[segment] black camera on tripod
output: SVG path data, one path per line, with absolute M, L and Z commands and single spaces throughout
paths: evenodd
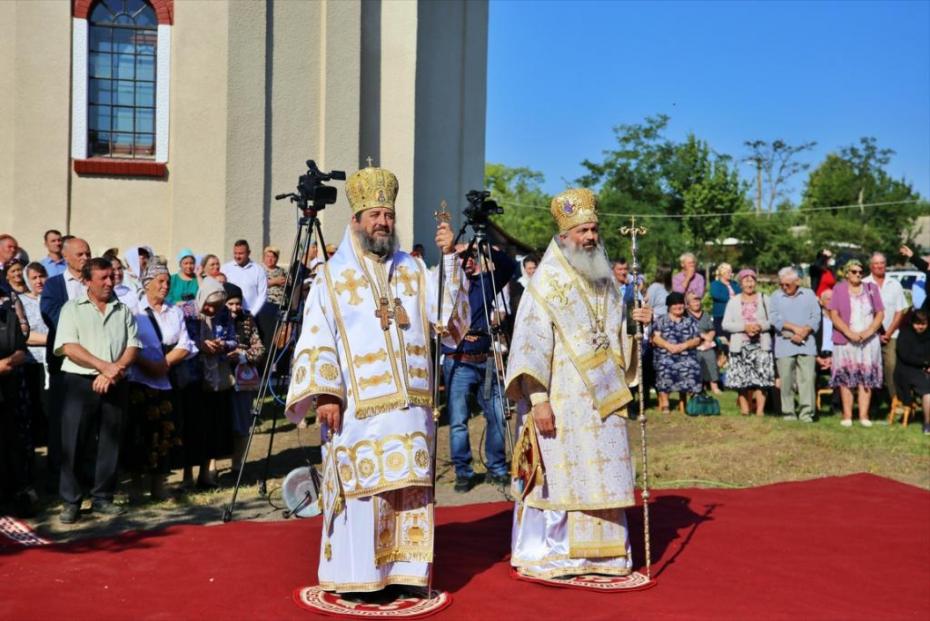
M 326 173 L 319 169 L 314 160 L 307 160 L 306 164 L 308 168 L 307 172 L 299 177 L 297 188 L 297 192 L 280 194 L 275 196 L 276 201 L 288 198 L 302 210 L 311 209 L 317 211 L 323 210 L 325 206 L 336 202 L 337 196 L 337 188 L 325 184 L 325 182 L 335 180 L 346 180 L 346 172 L 336 170 Z
M 482 227 L 486 226 L 490 220 L 490 216 L 495 215 L 499 215 L 503 213 L 503 208 L 498 205 L 496 201 L 490 199 L 491 192 L 486 190 L 471 190 L 466 194 L 466 198 L 469 204 L 463 211 L 465 217 L 468 225 Z

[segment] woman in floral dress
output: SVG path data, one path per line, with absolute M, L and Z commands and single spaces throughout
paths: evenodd
M 701 370 L 696 351 L 701 342 L 697 321 L 685 314 L 685 299 L 681 293 L 673 292 L 666 297 L 667 314 L 658 318 L 654 324 L 652 340 L 654 347 L 654 363 L 656 374 L 656 388 L 658 393 L 660 410 L 667 414 L 669 410 L 669 393 L 676 391 L 681 392 L 681 403 L 685 402 L 687 393 L 696 394 L 702 391 Z
M 878 288 L 872 283 L 863 282 L 863 266 L 858 260 L 850 260 L 845 267 L 845 280 L 834 287 L 829 309 L 834 328 L 833 333 L 834 346 L 830 386 L 840 388 L 843 412 L 842 427 L 852 427 L 853 388 L 858 390 L 858 410 L 860 425 L 870 428 L 869 409 L 872 388 L 879 389 L 883 386 L 882 355 L 878 331 L 882 325 L 884 309 Z
M 757 416 L 764 416 L 765 389 L 774 386 L 774 363 L 767 301 L 765 295 L 756 291 L 756 274 L 754 270 L 743 268 L 737 278 L 742 290 L 727 303 L 722 325 L 723 329 L 730 332 L 730 354 L 726 385 L 739 391 L 738 404 L 742 415 L 749 415 L 752 405 Z

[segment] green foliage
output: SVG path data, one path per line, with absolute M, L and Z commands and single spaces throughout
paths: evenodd
M 541 207 L 548 207 L 551 198 L 539 188 L 544 181 L 542 173 L 524 167 L 516 168 L 494 163 L 487 163 L 485 167 L 485 187 L 492 192 L 492 196 L 504 209 L 504 213 L 493 217 L 493 221 L 504 230 L 517 239 L 541 252 L 545 249 L 555 232 L 555 226 L 550 216 Z
M 829 154 L 823 163 L 811 172 L 804 195 L 802 206 L 811 208 L 914 200 L 920 198 L 910 184 L 890 177 L 884 169 L 894 153 L 891 149 L 879 148 L 874 138 L 864 136 L 858 144 L 845 147 L 837 154 Z M 805 219 L 814 248 L 846 246 L 854 253 L 866 254 L 876 249 L 894 257 L 903 239 L 907 237 L 918 213 L 927 213 L 928 204 L 920 203 L 865 207 L 858 209 L 832 209 L 809 213 Z
M 662 262 L 677 268 L 677 257 L 684 251 L 694 252 L 703 267 L 725 260 L 771 273 L 786 265 L 811 262 L 819 248 L 856 244 L 861 254 L 877 249 L 895 257 L 902 238 L 907 236 L 917 214 L 930 212 L 927 201 L 906 206 L 864 207 L 860 210 L 832 210 L 803 212 L 786 200 L 776 204 L 791 177 L 808 168 L 808 164 L 796 161 L 796 156 L 814 147 L 813 141 L 794 146 L 777 139 L 771 143 L 758 140 L 745 142 L 753 154 L 746 159 L 759 163 L 767 189 L 763 200 L 767 208 L 759 216 L 753 210 L 751 184 L 739 178 L 737 167 L 729 156 L 716 153 L 708 143 L 691 134 L 680 143 L 666 137 L 669 116 L 657 115 L 637 124 L 623 124 L 614 128 L 615 147 L 604 152 L 600 161 L 585 159 L 582 164 L 586 171 L 575 183 L 599 192 L 601 234 L 611 257 L 629 256 L 629 240 L 619 234 L 618 228 L 629 224 L 628 214 L 644 214 L 637 222 L 650 230 L 641 240 L 640 255 L 644 270 L 651 273 Z M 918 199 L 919 195 L 905 181 L 892 179 L 884 169 L 894 152 L 878 146 L 874 138 L 863 138 L 857 143 L 830 155 L 808 175 L 801 208 L 807 208 Z M 551 197 L 542 190 L 543 175 L 535 170 L 490 163 L 486 167 L 486 185 L 506 211 L 495 222 L 518 240 L 543 251 L 556 229 L 547 210 Z M 736 247 L 719 244 L 729 236 L 741 241 Z M 655 218 L 649 215 L 687 216 Z

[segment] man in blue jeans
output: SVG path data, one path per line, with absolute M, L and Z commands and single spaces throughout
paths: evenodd
M 495 484 L 508 484 L 510 479 L 505 456 L 504 440 L 505 427 L 501 405 L 501 389 L 491 353 L 491 337 L 487 320 L 489 316 L 496 327 L 502 317 L 494 317 L 493 300 L 515 273 L 516 263 L 502 252 L 492 249 L 493 272 L 482 271 L 472 252 L 470 256 L 463 254 L 464 270 L 469 280 L 469 301 L 471 316 L 469 330 L 456 349 L 443 346 L 443 367 L 450 425 L 451 454 L 456 473 L 455 491 L 461 493 L 469 491 L 476 482 L 472 466 L 472 455 L 468 431 L 468 394 L 475 395 L 487 421 L 485 450 L 488 482 Z

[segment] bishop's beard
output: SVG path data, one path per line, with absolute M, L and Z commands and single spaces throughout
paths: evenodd
M 579 275 L 593 285 L 605 285 L 613 277 L 610 263 L 602 242 L 598 241 L 597 246 L 589 249 L 567 240 L 563 240 L 557 237 L 557 242 L 566 259 Z
M 363 250 L 382 258 L 392 256 L 399 246 L 396 230 L 386 237 L 381 237 L 369 236 L 362 232 L 355 233 Z

